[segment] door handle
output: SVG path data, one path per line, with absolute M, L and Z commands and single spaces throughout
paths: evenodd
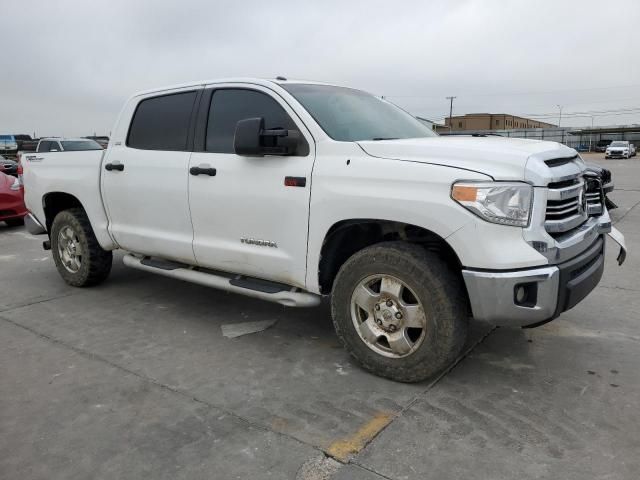
M 105 170 L 110 171 L 116 170 L 117 171 L 123 171 L 124 169 L 124 164 L 113 162 L 115 163 L 107 163 L 105 166 Z
M 197 176 L 201 174 L 204 174 L 210 176 L 216 176 L 216 169 L 211 167 L 207 165 L 200 165 L 202 166 L 197 166 L 191 167 L 189 171 L 191 175 Z

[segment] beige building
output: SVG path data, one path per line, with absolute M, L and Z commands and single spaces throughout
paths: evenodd
M 451 119 L 447 117 L 445 120 L 445 127 L 440 126 L 436 129 L 439 131 L 489 130 L 503 130 L 533 128 L 549 128 L 556 127 L 556 125 L 516 116 L 505 114 L 476 113 L 474 114 L 467 114 L 463 116 L 453 116 Z

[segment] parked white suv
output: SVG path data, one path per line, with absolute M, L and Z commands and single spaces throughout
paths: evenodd
M 398 107 L 362 91 L 325 84 L 279 80 L 239 79 L 197 83 L 139 93 L 128 100 L 115 125 L 107 151 L 25 154 L 24 177 L 29 231 L 48 234 L 57 269 L 68 284 L 81 287 L 100 283 L 109 275 L 114 248 L 127 251 L 123 262 L 131 267 L 292 306 L 316 306 L 323 295 L 330 295 L 336 333 L 361 365 L 377 374 L 401 381 L 417 381 L 437 374 L 454 361 L 464 345 L 469 315 L 500 325 L 527 326 L 544 323 L 577 304 L 596 286 L 604 270 L 605 233 L 612 231 L 599 176 L 588 171 L 576 151 L 557 143 L 495 137 L 440 137 Z
M 605 154 L 605 158 L 625 158 L 627 159 L 635 155 L 635 146 L 628 141 L 613 141 L 606 149 Z

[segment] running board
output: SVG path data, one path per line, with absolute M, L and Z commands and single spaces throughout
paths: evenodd
M 296 287 L 241 275 L 237 275 L 189 266 L 179 263 L 147 257 L 140 258 L 127 253 L 123 258 L 124 264 L 129 267 L 185 281 L 228 291 L 281 304 L 290 307 L 312 307 L 320 304 L 321 296 L 303 291 Z

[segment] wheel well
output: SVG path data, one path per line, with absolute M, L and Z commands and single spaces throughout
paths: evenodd
M 43 199 L 43 205 L 45 216 L 46 228 L 48 232 L 50 232 L 53 221 L 56 215 L 62 211 L 65 210 L 78 207 L 83 208 L 81 202 L 74 196 L 70 194 L 62 192 L 53 192 L 45 195 Z
M 371 219 L 353 219 L 339 222 L 333 225 L 325 237 L 321 251 L 321 256 L 319 268 L 319 283 L 322 294 L 330 293 L 335 278 L 341 266 L 355 253 L 374 244 L 386 241 L 405 241 L 418 244 L 429 250 L 437 253 L 452 269 L 459 277 L 463 285 L 461 262 L 454 251 L 442 237 L 424 228 L 405 223 Z

